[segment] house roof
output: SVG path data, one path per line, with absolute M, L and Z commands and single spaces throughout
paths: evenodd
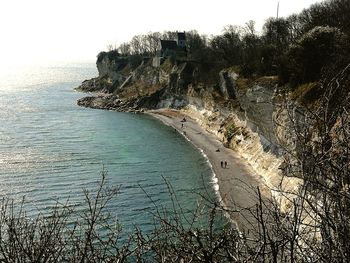
M 177 49 L 177 45 L 176 41 L 172 40 L 161 40 L 161 46 L 162 50 L 168 49 L 171 50 L 175 50 Z
M 178 32 L 177 34 L 178 40 L 186 40 L 185 32 Z

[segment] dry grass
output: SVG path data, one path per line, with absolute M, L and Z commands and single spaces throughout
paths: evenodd
M 263 76 L 254 81 L 255 84 L 258 85 L 266 87 L 275 87 L 278 83 L 278 76 Z
M 303 105 L 307 106 L 311 106 L 317 99 L 321 97 L 322 94 L 318 91 L 320 87 L 318 82 L 311 82 L 309 83 L 303 84 L 294 89 L 290 94 L 291 99 L 300 103 Z
M 248 78 L 239 77 L 236 81 L 237 89 L 242 90 L 246 90 L 250 87 L 251 83 L 251 80 L 247 79 Z

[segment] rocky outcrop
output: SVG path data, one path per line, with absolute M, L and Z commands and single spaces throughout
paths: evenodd
M 109 91 L 112 92 L 125 81 L 129 74 L 129 70 L 130 65 L 128 57 L 120 56 L 112 52 L 106 53 L 101 52 L 98 56 L 98 59 L 96 64 L 100 78 L 104 78 L 109 80 L 110 85 L 115 88 Z
M 235 99 L 237 96 L 235 86 L 236 88 L 236 80 L 238 79 L 239 75 L 232 70 L 228 69 L 224 69 L 219 73 L 220 77 L 220 90 L 222 94 L 225 99 Z

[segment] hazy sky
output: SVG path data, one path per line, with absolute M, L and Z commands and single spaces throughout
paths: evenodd
M 182 31 L 196 29 L 203 34 L 220 34 L 223 27 L 229 24 L 243 25 L 250 20 L 255 20 L 259 31 L 265 19 L 272 16 L 276 16 L 277 0 L 217 0 L 213 1 L 185 0 L 85 0 L 0 0 L 0 65 L 19 64 L 39 64 L 59 61 L 63 62 L 94 61 L 98 52 L 106 49 L 108 44 L 117 44 L 130 40 L 133 35 L 144 33 L 151 31 L 176 30 Z M 299 11 L 320 0 L 280 0 L 280 16 L 285 16 Z

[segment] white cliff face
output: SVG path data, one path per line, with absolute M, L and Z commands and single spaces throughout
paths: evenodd
M 280 196 L 280 192 L 281 188 L 287 192 L 294 192 L 298 191 L 299 186 L 302 182 L 302 179 L 288 177 L 287 179 L 283 177 L 280 167 L 284 160 L 283 155 L 276 155 L 274 151 L 269 150 L 269 148 L 276 147 L 262 135 L 252 130 L 249 126 L 249 121 L 242 119 L 235 113 L 231 113 L 227 116 L 222 115 L 220 111 L 211 111 L 198 106 L 198 104 L 189 104 L 183 111 L 194 119 L 209 132 L 216 135 L 226 146 L 232 149 L 239 154 L 245 162 L 249 164 L 252 169 L 262 178 L 264 182 L 271 190 L 272 194 L 277 202 L 279 203 L 282 210 L 285 211 L 289 208 L 291 198 L 293 194 Z M 228 122 L 234 125 L 234 133 L 229 140 L 227 139 L 228 131 L 222 124 Z
M 223 144 L 237 152 L 253 169 L 256 173 L 262 177 L 268 187 L 269 186 L 276 199 L 280 204 L 282 209 L 287 209 L 289 201 L 280 195 L 281 188 L 287 191 L 297 191 L 302 180 L 298 178 L 283 178 L 281 164 L 286 161 L 283 152 L 283 146 L 293 147 L 293 139 L 290 132 L 291 123 L 288 108 L 283 100 L 278 99 L 279 94 L 275 82 L 271 81 L 273 85 L 255 84 L 250 85 L 245 89 L 239 89 L 234 86 L 235 101 L 239 102 L 237 106 L 230 110 L 218 107 L 210 96 L 211 91 L 200 95 L 189 88 L 188 95 L 184 97 L 183 104 L 187 106 L 183 108 L 183 112 L 190 116 L 203 126 L 209 132 L 216 135 Z M 231 74 L 232 79 L 231 83 L 235 85 L 238 75 Z M 227 91 L 221 87 L 220 91 L 223 93 Z M 168 103 L 169 108 L 175 105 L 172 103 Z M 221 86 L 227 87 L 225 83 L 221 83 Z
M 244 114 L 243 118 L 247 120 L 247 124 L 251 130 L 260 134 L 269 142 L 274 145 L 278 145 L 278 140 L 275 133 L 275 123 L 273 118 L 273 114 L 276 109 L 274 101 L 277 85 L 273 80 L 271 84 L 262 86 L 262 85 L 258 83 L 254 83 L 246 89 L 238 89 L 237 96 L 238 101 L 241 108 L 241 115 Z

